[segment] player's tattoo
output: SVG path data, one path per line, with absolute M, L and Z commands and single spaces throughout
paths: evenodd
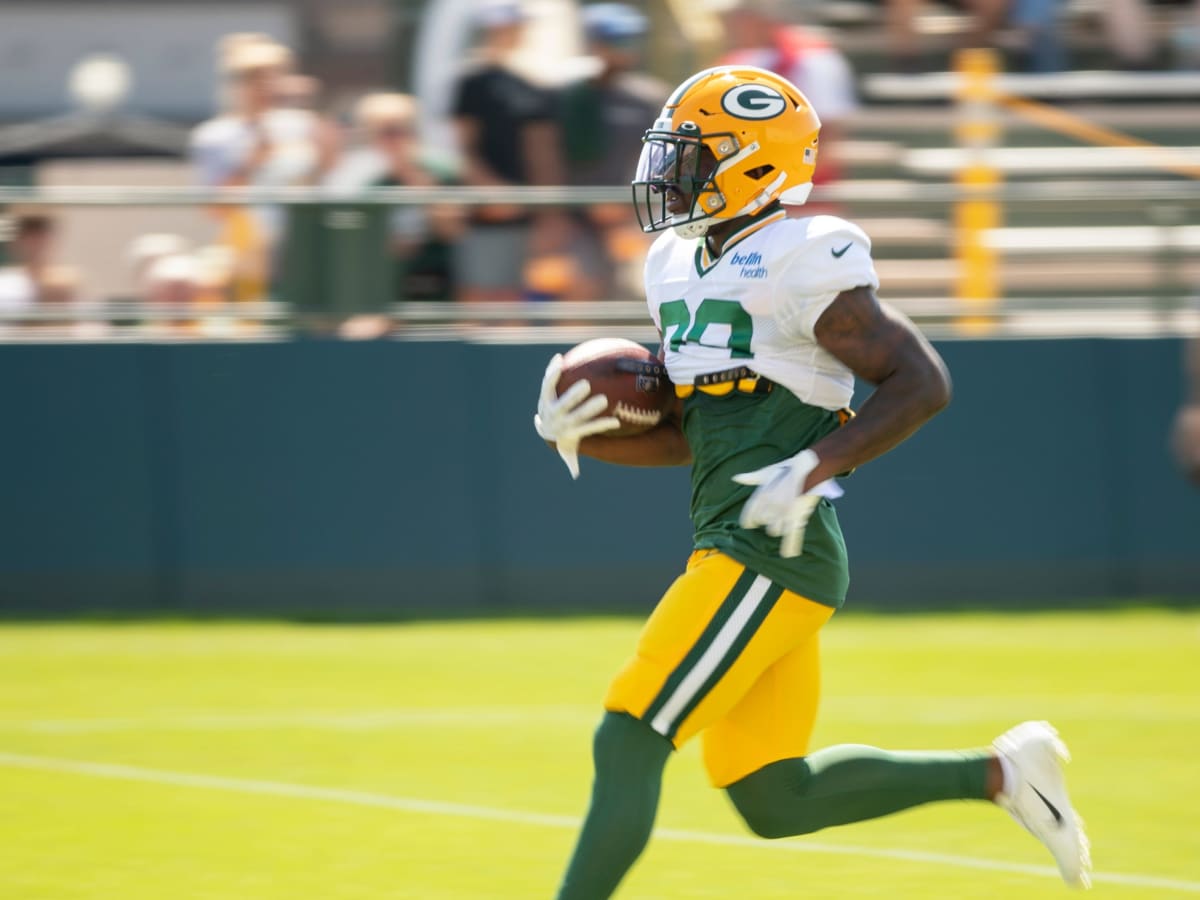
M 818 343 L 852 370 L 857 376 L 877 385 L 894 373 L 906 355 L 922 349 L 923 339 L 905 320 L 889 314 L 869 287 L 861 286 L 841 293 L 819 318 L 814 329 Z
M 854 422 L 821 440 L 813 448 L 832 472 L 847 471 L 882 454 L 906 438 L 950 400 L 950 381 L 942 360 L 910 321 L 883 306 L 869 287 L 862 286 L 840 293 L 818 319 L 813 330 L 818 343 L 859 377 L 877 386 L 875 391 L 862 406 Z

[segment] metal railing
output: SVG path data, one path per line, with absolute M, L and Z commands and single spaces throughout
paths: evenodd
M 238 188 L 144 187 L 133 185 L 108 186 L 0 187 L 0 205 L 76 207 L 99 206 L 150 207 L 177 206 L 286 206 L 348 203 L 389 206 L 442 204 L 468 207 L 495 204 L 515 204 L 534 207 L 574 207 L 602 203 L 628 203 L 632 195 L 627 187 L 490 187 L 485 191 L 471 186 L 371 188 L 352 192 L 310 187 L 272 188 Z M 1092 179 L 1066 179 L 1049 182 L 1012 182 L 996 187 L 999 200 L 1036 206 L 1075 202 L 1093 205 L 1098 201 L 1124 206 L 1154 201 L 1200 202 L 1200 181 L 1143 178 L 1111 182 Z M 902 179 L 851 180 L 814 189 L 810 204 L 919 204 L 944 205 L 963 199 L 968 193 L 958 184 L 946 182 L 924 182 Z M 1113 193 L 1113 184 L 1119 184 L 1120 193 Z
M 1006 225 L 984 234 L 1014 289 L 987 305 L 985 313 L 966 309 L 953 297 L 952 207 L 967 195 L 961 184 L 907 180 L 850 181 L 816 190 L 812 201 L 851 219 L 897 222 L 897 238 L 876 240 L 875 251 L 883 283 L 882 293 L 934 337 L 986 334 L 999 337 L 1087 335 L 1131 336 L 1200 334 L 1194 298 L 1200 286 L 1200 181 L 1163 178 L 1005 182 L 995 187 L 994 199 L 1006 208 Z M 282 207 L 448 205 L 518 203 L 533 207 L 565 207 L 629 201 L 626 188 L 514 188 L 483 191 L 471 188 L 379 188 L 351 193 L 310 188 L 205 190 L 192 188 L 113 186 L 106 187 L 0 188 L 0 207 L 54 207 L 278 206 Z M 109 341 L 280 340 L 308 330 L 308 324 L 289 303 L 273 298 L 251 303 L 201 303 L 182 307 L 117 300 L 82 302 L 10 312 L 0 309 L 0 341 Z M 591 303 L 537 302 L 483 306 L 448 303 L 393 303 L 378 310 L 379 327 L 366 333 L 410 340 L 565 341 L 588 335 L 615 334 L 654 340 L 644 303 L 616 300 Z M 931 222 L 928 255 L 912 258 L 903 233 L 909 222 Z

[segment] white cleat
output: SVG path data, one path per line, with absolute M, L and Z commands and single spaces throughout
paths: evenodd
M 1085 889 L 1090 887 L 1090 846 L 1080 818 L 1071 806 L 1063 773 L 1063 763 L 1070 760 L 1069 752 L 1054 727 L 1043 721 L 1026 721 L 1007 731 L 993 742 L 996 752 L 1011 764 L 1011 772 L 1015 785 L 1009 786 L 1012 794 L 1000 793 L 995 801 L 1010 813 L 1013 818 L 1049 849 L 1056 861 L 1063 880 L 1070 886 Z

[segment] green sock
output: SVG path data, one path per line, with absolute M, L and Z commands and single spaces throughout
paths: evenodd
M 559 900 L 602 900 L 609 897 L 645 847 L 652 830 L 659 798 L 663 770 L 673 748 L 671 743 L 642 722 L 626 714 L 608 712 L 603 718 L 593 740 L 595 775 L 589 810 L 572 857 L 557 896 Z
M 777 838 L 814 832 L 829 827 L 880 817 L 928 802 L 958 799 L 985 799 L 989 755 L 986 751 L 943 752 L 889 752 L 861 745 L 842 745 L 819 751 L 807 757 L 781 760 L 766 766 L 726 788 L 728 795 L 751 830 L 762 837 Z

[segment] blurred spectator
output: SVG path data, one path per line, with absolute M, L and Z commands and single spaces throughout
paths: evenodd
M 894 70 L 905 73 L 916 73 L 924 70 L 925 66 L 922 59 L 922 51 L 919 44 L 917 28 L 917 17 L 923 5 L 923 0 L 884 0 L 886 33 L 891 66 Z
M 1021 45 L 1022 68 L 1028 72 L 1047 73 L 1062 71 L 1067 68 L 1067 60 L 1060 27 L 1060 15 L 1063 5 L 1062 0 L 1013 0 L 1011 12 L 1011 23 L 1016 28 Z
M 961 0 L 960 6 L 970 13 L 970 24 L 961 41 L 962 46 L 971 48 L 998 46 L 998 32 L 1009 18 L 1012 5 L 1024 2 L 1030 9 L 1025 18 L 1030 21 L 1039 20 L 1045 16 L 1044 8 L 1055 5 L 1055 0 Z M 1040 13 L 1037 7 L 1043 8 Z
M 1062 52 L 1057 23 L 1057 13 L 1062 0 L 949 0 L 946 6 L 961 10 L 968 15 L 967 30 L 961 35 L 960 44 L 967 47 L 994 47 L 1000 43 L 997 32 L 1011 15 L 1012 23 L 1020 29 L 1031 67 L 1039 58 L 1045 64 L 1053 65 L 1054 55 Z M 884 0 L 887 37 L 891 67 L 897 71 L 911 73 L 924 71 L 928 68 L 919 41 L 917 21 L 927 4 L 924 0 Z
M 1180 12 L 1171 30 L 1170 39 L 1176 68 L 1192 70 L 1200 69 L 1200 0 L 1192 0 L 1187 10 Z
M 813 30 L 789 23 L 785 14 L 790 5 L 787 0 L 741 0 L 726 11 L 723 16 L 730 48 L 721 60 L 721 64 L 750 65 L 772 71 L 788 79 L 804 93 L 821 119 L 820 149 L 814 183 L 818 185 L 834 182 L 841 177 L 839 145 L 845 134 L 847 120 L 858 108 L 853 72 L 847 60 L 825 37 Z
M 317 169 L 319 174 L 328 173 L 341 155 L 342 143 L 342 131 L 335 119 L 321 112 L 322 81 L 312 76 L 285 71 L 276 80 L 276 97 L 279 108 L 283 110 L 298 110 L 315 119 L 315 137 L 318 156 Z M 314 183 L 320 178 L 314 177 L 310 183 Z
M 32 311 L 35 307 L 46 304 L 63 304 L 75 301 L 78 277 L 71 268 L 55 263 L 53 259 L 56 225 L 53 217 L 40 213 L 29 213 L 17 216 L 13 226 L 13 236 L 8 250 L 12 263 L 0 269 L 0 312 L 17 313 Z
M 280 108 L 305 110 L 319 114 L 321 87 L 320 80 L 312 76 L 285 71 L 276 78 L 275 92 L 277 104 Z
M 1104 32 L 1116 66 L 1123 69 L 1144 70 L 1161 68 L 1168 63 L 1179 69 L 1191 70 L 1200 69 L 1200 0 L 1105 0 L 1100 9 Z M 1155 26 L 1156 8 L 1166 24 L 1165 46 L 1161 46 Z M 1167 6 L 1172 7 L 1169 11 L 1161 10 Z
M 258 327 L 258 323 L 243 319 L 233 320 L 219 313 L 216 308 L 230 302 L 234 265 L 233 252 L 226 246 L 210 245 L 193 249 L 184 238 L 172 233 L 151 233 L 140 236 L 132 242 L 128 252 L 136 298 L 154 311 L 175 313 L 180 311 L 195 312 L 197 317 L 172 316 L 161 318 L 151 315 L 146 326 L 151 332 L 160 333 L 248 334 Z
M 1173 449 L 1180 469 L 1191 481 L 1200 486 L 1200 338 L 1192 338 L 1185 349 L 1185 376 L 1187 381 L 1185 402 L 1178 412 L 1174 424 L 1172 438 Z
M 413 96 L 397 93 L 374 93 L 361 98 L 355 109 L 355 123 L 367 145 L 362 151 L 347 157 L 344 165 L 331 175 L 330 185 L 339 190 L 353 190 L 366 187 L 430 187 L 455 184 L 455 173 L 422 146 L 418 135 L 419 107 Z M 396 207 L 391 216 L 391 241 L 396 264 L 397 300 L 437 301 L 451 299 L 455 296 L 453 280 L 453 246 L 463 233 L 465 222 L 463 208 L 451 205 L 407 205 Z
M 512 59 L 520 44 L 527 19 L 521 4 L 512 0 L 490 0 L 477 10 L 482 34 L 479 60 L 461 75 L 453 110 L 464 166 L 464 183 L 481 188 L 537 184 L 562 185 L 564 180 L 552 99 L 547 92 L 528 82 L 512 68 Z M 467 301 L 512 301 L 522 299 L 525 263 L 531 258 L 549 255 L 562 248 L 566 236 L 565 216 L 555 211 L 532 211 L 512 204 L 491 204 L 474 208 L 468 230 L 456 247 L 455 268 L 460 298 Z
M 1105 36 L 1119 68 L 1136 70 L 1151 68 L 1156 64 L 1154 35 L 1149 4 L 1144 0 L 1105 0 L 1101 7 L 1103 18 Z
M 229 248 L 221 245 L 208 245 L 199 248 L 193 252 L 196 268 L 197 302 L 202 305 L 224 304 L 231 301 L 230 289 L 234 266 L 233 254 Z
M 153 305 L 173 307 L 189 307 L 197 300 L 199 284 L 197 260 L 192 254 L 175 254 L 160 257 L 152 262 L 146 271 L 142 281 L 144 302 Z
M 274 42 L 253 34 L 229 36 L 219 47 L 219 65 L 227 86 L 226 96 L 230 107 L 226 112 L 198 126 L 192 136 L 192 154 L 199 182 L 207 186 L 248 186 L 275 188 L 316 183 L 332 163 L 335 150 L 324 133 L 321 120 L 310 110 L 282 107 L 277 86 L 290 71 L 292 51 Z M 235 207 L 221 207 L 216 213 L 223 227 L 219 242 L 233 249 L 237 262 L 235 272 L 235 299 L 261 299 L 265 292 L 269 255 L 282 227 L 283 213 L 278 207 L 264 206 L 251 210 Z
M 559 115 L 568 183 L 573 186 L 628 186 L 634 174 L 641 149 L 641 137 L 657 117 L 670 92 L 669 87 L 640 71 L 647 21 L 634 7 L 620 3 L 601 3 L 584 7 L 582 14 L 587 50 L 599 66 L 595 74 L 568 85 L 560 94 Z M 621 269 L 645 250 L 645 239 L 632 220 L 627 203 L 588 206 L 576 211 L 569 254 L 572 270 L 562 298 L 592 300 L 616 296 Z
M 293 62 L 290 50 L 279 44 L 268 34 L 261 32 L 237 32 L 227 34 L 218 41 L 214 49 L 214 60 L 218 86 L 215 107 L 219 114 L 235 109 L 237 105 L 237 86 L 235 80 L 229 77 L 229 63 L 248 47 L 267 44 L 276 44 L 281 50 L 278 66 L 279 75 L 290 70 Z
M 1200 0 L 1104 0 L 1099 9 L 1104 35 L 1113 58 L 1113 64 L 1119 68 L 1134 71 L 1159 69 L 1170 65 L 1182 69 L 1200 69 Z M 1161 19 L 1166 27 L 1162 34 L 1156 26 L 1155 19 Z
M 166 257 L 184 256 L 190 249 L 187 241 L 179 235 L 168 233 L 148 233 L 140 236 L 133 241 L 128 251 L 128 255 L 135 295 L 140 299 L 145 299 L 148 292 L 148 276 L 157 261 Z

